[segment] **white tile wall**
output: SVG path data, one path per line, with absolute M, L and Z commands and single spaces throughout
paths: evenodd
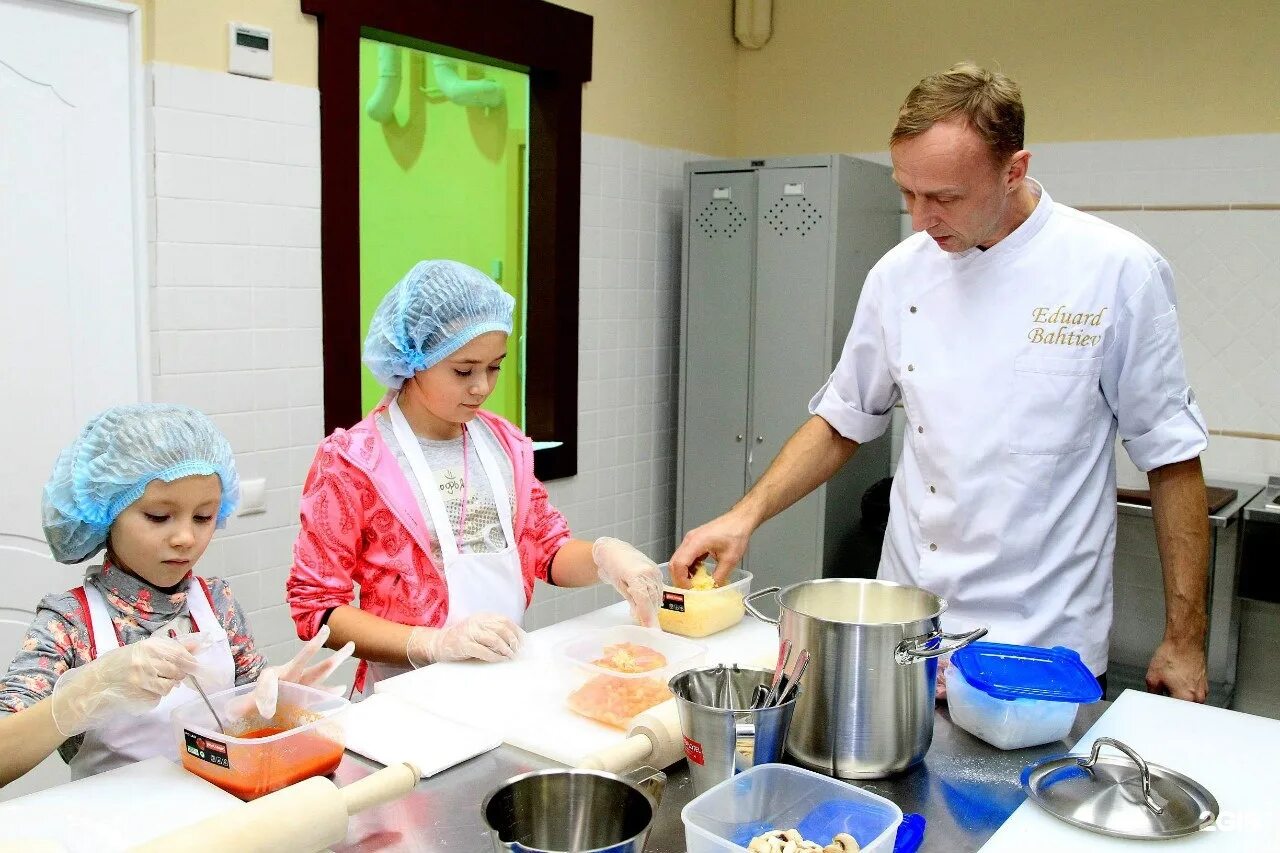
M 579 473 L 576 477 L 547 484 L 552 499 L 566 515 L 577 537 L 587 539 L 609 534 L 631 542 L 659 562 L 673 549 L 677 339 L 680 251 L 681 177 L 684 161 L 702 158 L 690 152 L 650 147 L 623 140 L 588 134 L 583 136 L 581 288 L 579 376 Z M 540 586 L 526 618 L 529 626 L 538 627 L 618 600 L 612 589 L 560 590 Z
M 267 513 L 233 520 L 215 538 L 200 567 L 204 573 L 228 577 L 250 619 L 259 645 L 277 663 L 298 646 L 284 600 L 284 580 L 291 558 L 301 484 L 322 431 L 322 375 L 321 371 L 318 93 L 311 89 L 156 63 L 151 68 L 149 138 L 153 267 L 152 312 L 154 398 L 191 404 L 209 413 L 232 442 L 242 478 L 267 478 Z
M 297 526 L 297 504 L 301 485 L 322 431 L 318 96 L 316 90 L 157 63 L 153 66 L 149 145 L 152 159 L 154 398 L 189 403 L 211 414 L 235 447 L 242 478 L 267 477 L 268 513 L 234 520 L 215 539 L 201 567 L 207 573 L 228 576 L 250 617 L 259 642 L 276 662 L 297 648 L 283 593 Z M 632 542 L 659 560 L 671 551 L 674 493 L 676 321 L 678 317 L 680 178 L 683 162 L 698 156 L 600 136 L 583 135 L 579 475 L 549 484 L 549 492 L 581 539 L 611 534 Z M 562 590 L 540 586 L 527 618 L 534 628 L 618 600 L 611 589 Z

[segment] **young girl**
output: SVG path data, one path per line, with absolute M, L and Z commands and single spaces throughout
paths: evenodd
M 563 516 L 551 505 L 543 485 L 534 477 L 531 441 L 513 424 L 480 408 L 494 388 L 508 346 L 514 300 L 484 274 L 459 262 L 421 261 L 382 299 L 364 345 L 364 363 L 390 390 L 380 406 L 350 430 L 338 430 L 321 444 L 303 489 L 300 535 L 286 594 L 301 638 L 309 638 L 327 624 L 331 644 L 353 641 L 362 660 L 355 688 L 369 693 L 371 681 L 437 661 L 476 658 L 490 662 L 512 656 L 522 640 L 520 624 L 537 578 L 560 586 L 581 586 L 607 580 L 630 602 L 635 620 L 655 627 L 662 580 L 656 564 L 628 544 L 608 537 L 592 543 L 572 539 Z M 355 585 L 360 587 L 359 606 L 352 606 Z
M 306 665 L 324 640 L 320 635 L 286 666 L 264 669 L 245 619 L 226 581 L 192 574 L 215 530 L 231 515 L 238 500 L 238 481 L 230 446 L 209 419 L 195 409 L 162 403 L 114 407 L 90 421 L 57 461 L 42 500 L 44 534 L 55 559 L 70 565 L 107 549 L 103 563 L 88 570 L 82 587 L 44 597 L 19 651 L 0 684 L 0 786 L 23 775 L 57 748 L 76 779 L 157 755 L 178 756 L 168 717 L 174 707 L 199 698 L 186 680 L 194 675 L 208 694 L 258 680 L 252 699 L 265 718 L 274 715 L 277 683 L 283 680 L 316 686 L 351 653 L 350 647 L 313 666 Z

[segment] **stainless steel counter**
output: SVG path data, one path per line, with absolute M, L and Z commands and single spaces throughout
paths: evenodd
M 1280 476 L 1272 475 L 1269 479 L 1267 486 L 1245 506 L 1243 515 L 1246 522 L 1264 522 L 1276 524 L 1280 524 Z
M 1206 485 L 1237 490 L 1237 495 L 1223 507 L 1209 515 L 1211 528 L 1224 528 L 1232 526 L 1238 519 L 1243 509 L 1263 488 L 1256 484 L 1233 481 L 1206 480 Z M 1118 514 L 1149 518 L 1153 517 L 1153 510 L 1150 505 L 1117 500 L 1117 508 Z
M 1042 747 L 1006 752 L 991 747 L 953 725 L 944 709 L 936 714 L 934 740 L 923 764 L 898 778 L 860 783 L 864 788 L 894 801 L 906 812 L 921 813 L 929 823 L 922 851 L 977 851 L 1024 799 L 1019 783 L 1021 769 L 1041 756 L 1066 751 L 1103 713 L 1110 703 L 1102 702 L 1082 707 L 1067 740 Z M 530 770 L 556 766 L 553 762 L 506 745 L 423 782 L 407 798 L 353 817 L 346 842 L 336 851 L 454 851 L 458 853 L 482 853 L 492 848 L 480 814 L 480 804 L 487 793 L 509 777 Z M 680 811 L 694 796 L 689 775 L 683 761 L 667 771 L 669 778 L 646 853 L 679 853 L 686 849 Z M 349 752 L 335 775 L 338 784 L 348 784 L 379 767 Z

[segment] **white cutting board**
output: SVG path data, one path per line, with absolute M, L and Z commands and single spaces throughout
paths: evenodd
M 163 757 L 156 757 L 83 779 L 60 785 L 0 804 L 0 845 L 50 841 L 73 853 L 110 853 L 123 850 L 190 824 L 243 805 L 241 801 Z
M 515 659 L 498 663 L 469 662 L 436 664 L 377 683 L 375 690 L 411 702 L 439 716 L 494 733 L 506 743 L 571 766 L 588 754 L 623 741 L 626 733 L 573 713 L 564 703 L 568 688 L 554 650 L 563 642 L 586 630 L 631 624 L 628 605 L 622 602 L 529 633 Z M 737 626 L 695 641 L 708 647 L 703 664 L 728 663 L 772 666 L 777 656 L 777 627 L 746 616 Z
M 1087 754 L 1097 736 L 1111 736 L 1134 748 L 1144 759 L 1180 772 L 1206 787 L 1219 802 L 1220 816 L 1216 827 L 1189 836 L 1157 842 L 1116 839 L 1079 828 L 1053 817 L 1031 801 L 1024 802 L 981 849 L 985 853 L 1048 853 L 1090 851 L 1225 851 L 1248 853 L 1280 850 L 1280 805 L 1275 778 L 1280 764 L 1280 721 L 1134 691 L 1127 689 L 1070 751 Z M 1110 748 L 1104 748 L 1104 754 L 1118 754 Z
M 340 716 L 346 740 L 346 748 L 384 765 L 408 762 L 418 769 L 420 778 L 428 778 L 471 758 L 498 747 L 503 741 L 496 734 L 432 714 L 418 706 L 388 693 L 376 693 L 346 709 Z

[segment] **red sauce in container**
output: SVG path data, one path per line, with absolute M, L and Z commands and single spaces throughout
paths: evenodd
M 246 739 L 266 738 L 289 730 L 283 727 L 264 727 L 240 734 L 238 737 Z
M 227 744 L 230 769 L 217 766 L 185 752 L 181 755 L 183 767 L 243 800 L 249 801 L 314 776 L 331 774 L 341 762 L 344 750 L 341 744 L 316 732 L 308 731 L 259 746 L 233 743 Z M 237 738 L 254 740 L 273 736 L 291 729 L 278 727 L 264 727 L 241 734 Z

